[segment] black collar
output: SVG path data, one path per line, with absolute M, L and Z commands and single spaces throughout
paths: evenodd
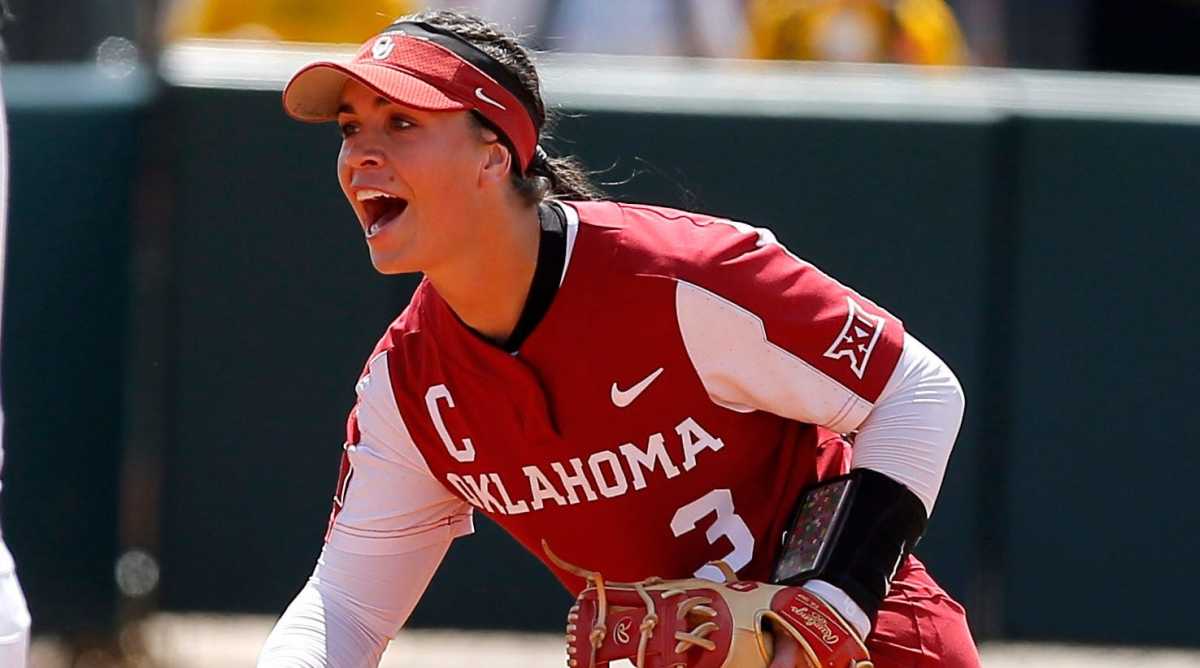
M 541 229 L 536 267 L 525 304 L 514 330 L 502 346 L 508 353 L 516 352 L 545 316 L 559 288 L 566 257 L 566 218 L 560 207 L 544 203 L 538 206 L 539 225 Z

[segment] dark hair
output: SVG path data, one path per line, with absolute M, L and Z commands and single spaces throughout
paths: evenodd
M 407 21 L 422 22 L 439 29 L 451 32 L 486 53 L 511 71 L 516 77 L 534 103 L 536 115 L 533 119 L 542 141 L 549 137 L 548 131 L 553 119 L 546 109 L 541 96 L 540 81 L 529 51 L 522 46 L 514 36 L 507 34 L 497 26 L 471 14 L 444 10 L 426 10 L 402 19 Z M 602 191 L 591 182 L 588 173 L 579 160 L 571 156 L 551 157 L 542 150 L 538 150 L 525 175 L 520 173 L 515 161 L 516 151 L 506 137 L 480 115 L 472 112 L 472 116 L 480 126 L 495 131 L 514 157 L 514 168 L 511 173 L 513 184 L 520 195 L 533 205 L 549 197 L 560 197 L 579 200 L 596 200 L 604 197 Z

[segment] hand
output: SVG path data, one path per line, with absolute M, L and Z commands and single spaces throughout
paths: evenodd
M 773 632 L 774 642 L 774 656 L 768 668 L 796 668 L 802 654 L 799 645 L 791 635 L 785 632 Z
M 819 668 L 813 665 L 798 641 L 787 632 L 772 629 L 768 631 L 774 640 L 773 647 L 773 659 L 767 668 Z M 868 660 L 860 662 L 852 659 L 848 665 L 852 668 L 856 666 L 868 667 L 872 665 Z

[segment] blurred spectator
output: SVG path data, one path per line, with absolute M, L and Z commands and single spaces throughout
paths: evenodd
M 425 7 L 466 9 L 525 36 L 527 42 L 538 48 L 563 51 L 663 55 L 741 56 L 745 54 L 744 0 L 431 0 L 356 0 L 350 3 L 339 0 L 177 0 L 167 22 L 166 35 L 168 40 L 186 37 L 216 37 L 324 42 L 359 42 L 389 24 L 396 17 Z
M 466 9 L 524 36 L 527 43 L 542 50 L 595 53 L 789 59 L 953 65 L 966 63 L 967 53 L 959 26 L 945 0 L 427 0 L 189 0 L 177 0 L 167 24 L 167 38 L 214 37 L 357 43 L 386 26 L 396 17 L 425 7 Z
M 437 8 L 466 9 L 524 36 L 527 42 L 536 48 L 554 51 L 617 54 L 669 55 L 722 57 L 739 57 L 745 54 L 744 0 L 487 0 L 432 0 L 426 6 Z
M 967 53 L 962 34 L 952 12 L 943 0 L 749 0 L 748 9 L 752 56 L 760 58 L 846 61 L 859 62 L 895 62 L 930 65 L 954 65 L 967 63 Z
M 320 42 L 358 43 L 387 26 L 398 16 L 417 10 L 422 3 L 410 0 L 355 0 L 348 2 L 337 0 L 178 0 L 169 17 L 166 28 L 166 36 L 168 40 L 186 37 L 215 37 Z
M 969 57 L 971 64 L 985 66 L 1003 66 L 1007 64 L 1007 32 L 1011 27 L 1007 19 L 1007 14 L 1010 10 L 1011 0 L 949 0 L 963 34 L 965 42 L 969 47 Z M 1060 31 L 1056 36 L 1053 27 L 1046 25 L 1043 29 L 1056 37 L 1065 37 Z M 1060 2 L 1056 5 L 1061 8 L 1064 4 Z

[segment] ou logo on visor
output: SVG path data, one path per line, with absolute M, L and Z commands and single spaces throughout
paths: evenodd
M 395 41 L 391 35 L 383 35 L 377 39 L 372 47 L 372 54 L 375 59 L 380 60 L 386 59 L 392 52 L 395 46 Z

